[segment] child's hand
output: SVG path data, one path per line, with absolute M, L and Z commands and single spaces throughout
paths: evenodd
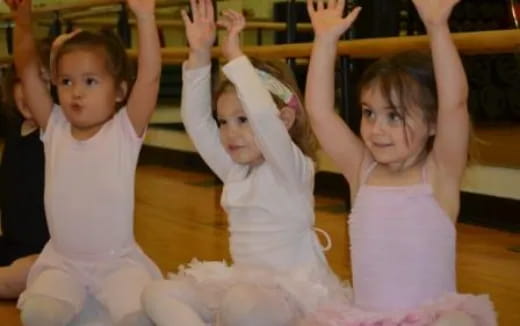
M 31 16 L 32 4 L 32 0 L 4 0 L 4 1 L 14 15 L 17 20 L 30 21 Z
M 434 28 L 438 26 L 447 25 L 448 19 L 453 8 L 460 0 L 412 0 L 426 28 L 429 29 Z
M 70 33 L 62 34 L 55 38 L 51 46 L 50 59 L 49 68 L 50 66 L 51 81 L 56 84 L 56 67 L 55 58 L 57 53 L 59 49 L 66 41 L 82 31 L 81 29 L 77 29 Z
M 130 8 L 137 18 L 144 17 L 152 15 L 154 15 L 155 11 L 155 0 L 127 0 L 127 3 Z
M 209 53 L 215 41 L 216 35 L 216 28 L 214 18 L 214 9 L 211 0 L 190 0 L 192 19 L 188 16 L 188 13 L 184 10 L 181 11 L 182 18 L 184 22 L 186 30 L 186 35 L 191 51 L 195 53 L 201 53 L 199 52 Z
M 307 8 L 314 30 L 316 39 L 325 39 L 331 41 L 337 42 L 343 33 L 345 33 L 355 20 L 360 12 L 361 8 L 357 7 L 344 18 L 343 14 L 345 6 L 345 0 L 328 0 L 328 3 L 325 9 L 324 0 L 318 0 L 316 9 L 313 0 L 307 0 Z
M 244 29 L 245 25 L 245 19 L 243 15 L 233 10 L 225 10 L 222 15 L 221 19 L 219 19 L 218 24 L 226 28 L 227 34 L 221 46 L 222 52 L 225 58 L 229 61 L 243 55 L 240 45 L 240 32 Z

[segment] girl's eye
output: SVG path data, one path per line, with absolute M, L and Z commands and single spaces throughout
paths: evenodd
M 393 112 L 389 113 L 389 118 L 391 122 L 397 122 L 395 123 L 399 122 L 399 124 L 402 120 L 402 119 L 401 115 L 396 112 Z
M 226 124 L 226 120 L 222 119 L 217 119 L 217 124 L 219 127 Z
M 97 84 L 97 80 L 93 78 L 88 78 L 86 79 L 86 83 L 88 86 L 92 86 Z
M 248 120 L 246 116 L 240 116 L 239 118 L 238 116 L 238 121 L 241 123 L 246 123 Z
M 365 108 L 363 110 L 362 108 L 362 113 L 363 117 L 369 118 L 373 116 L 373 111 L 369 109 Z
M 70 79 L 66 78 L 62 78 L 60 81 L 60 84 L 66 86 L 70 86 L 71 84 L 71 83 Z

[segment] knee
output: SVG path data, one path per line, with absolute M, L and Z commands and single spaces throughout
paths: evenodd
M 22 293 L 25 288 L 26 284 L 26 278 L 21 275 L 17 275 L 8 270 L 11 267 L 5 267 L 4 270 L 0 270 L 0 299 L 14 299 L 18 297 Z
M 16 298 L 22 293 L 26 286 L 27 276 L 32 265 L 36 259 L 36 255 L 21 258 L 15 261 L 9 266 L 4 267 L 0 268 L 0 298 L 9 299 Z
M 22 307 L 21 316 L 20 315 L 23 326 L 65 326 L 72 320 L 75 314 L 74 307 L 70 304 L 64 301 L 44 296 L 32 296 L 25 301 Z
M 453 311 L 449 312 L 442 313 L 437 321 L 433 326 L 475 326 L 474 320 L 466 313 L 459 311 Z
M 168 300 L 172 296 L 173 292 L 166 289 L 164 280 L 160 280 L 158 281 L 154 281 L 147 285 L 143 291 L 141 297 L 141 301 L 143 306 L 146 311 L 150 310 Z
M 137 311 L 139 312 L 132 313 L 125 316 L 118 322 L 114 325 L 119 326 L 153 326 L 153 323 L 143 311 Z
M 178 301 L 181 302 L 188 301 L 189 292 L 185 289 L 183 284 L 167 280 L 161 280 L 157 281 L 154 281 L 145 287 L 141 296 L 142 305 L 145 311 L 150 315 L 154 315 L 156 311 L 160 311 L 166 309 L 171 309 L 174 303 Z
M 220 319 L 223 325 L 230 326 L 249 325 L 262 326 L 266 325 L 273 326 L 281 326 L 294 325 L 297 314 L 297 308 L 289 299 L 283 291 L 278 289 L 265 289 L 252 285 L 237 285 L 228 291 L 222 302 L 220 312 Z

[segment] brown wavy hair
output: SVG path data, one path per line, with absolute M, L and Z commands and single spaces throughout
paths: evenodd
M 257 69 L 267 72 L 278 80 L 291 90 L 296 96 L 298 100 L 298 108 L 296 108 L 296 113 L 294 123 L 288 131 L 293 141 L 307 157 L 310 157 L 315 163 L 317 159 L 316 153 L 317 149 L 317 142 L 314 134 L 311 128 L 307 114 L 303 104 L 303 97 L 293 74 L 288 65 L 281 61 L 267 60 L 262 60 L 254 58 L 249 58 L 253 66 Z M 233 84 L 221 74 L 213 93 L 213 111 L 216 115 L 216 103 L 218 99 L 224 92 L 235 88 Z M 281 99 L 271 94 L 273 100 L 279 109 L 288 106 Z
M 438 113 L 438 97 L 432 57 L 429 53 L 418 51 L 406 51 L 387 57 L 379 59 L 367 68 L 362 75 L 358 88 L 358 98 L 361 99 L 361 93 L 367 89 L 374 86 L 379 88 L 382 94 L 387 100 L 391 107 L 401 115 L 406 123 L 406 118 L 409 112 L 415 107 L 420 109 L 423 117 L 429 127 L 436 125 Z M 473 163 L 478 159 L 478 154 L 473 129 L 470 125 L 470 131 L 468 149 L 468 162 Z M 432 150 L 435 138 L 434 134 L 427 139 L 425 155 Z
M 92 51 L 101 50 L 105 57 L 106 70 L 111 74 L 114 79 L 115 86 L 119 87 L 124 81 L 127 85 L 127 91 L 123 100 L 117 104 L 117 110 L 125 105 L 131 90 L 134 78 L 134 66 L 128 56 L 122 42 L 118 36 L 110 30 L 103 29 L 98 32 L 82 31 L 65 41 L 61 47 L 57 51 L 53 64 L 54 70 L 57 70 L 57 64 L 63 56 L 68 53 L 80 50 Z M 54 75 L 58 71 L 53 71 Z

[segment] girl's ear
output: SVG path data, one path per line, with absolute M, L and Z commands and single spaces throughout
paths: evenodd
M 296 113 L 295 109 L 287 106 L 286 106 L 281 109 L 280 108 L 280 112 L 279 116 L 282 121 L 288 130 L 292 127 L 295 121 L 296 117 Z
M 436 135 L 436 131 L 437 125 L 435 124 L 431 124 L 429 127 L 428 135 L 431 136 L 432 136 Z
M 120 83 L 119 89 L 117 94 L 116 101 L 118 103 L 123 102 L 126 97 L 128 90 L 128 86 L 127 82 L 124 81 Z

